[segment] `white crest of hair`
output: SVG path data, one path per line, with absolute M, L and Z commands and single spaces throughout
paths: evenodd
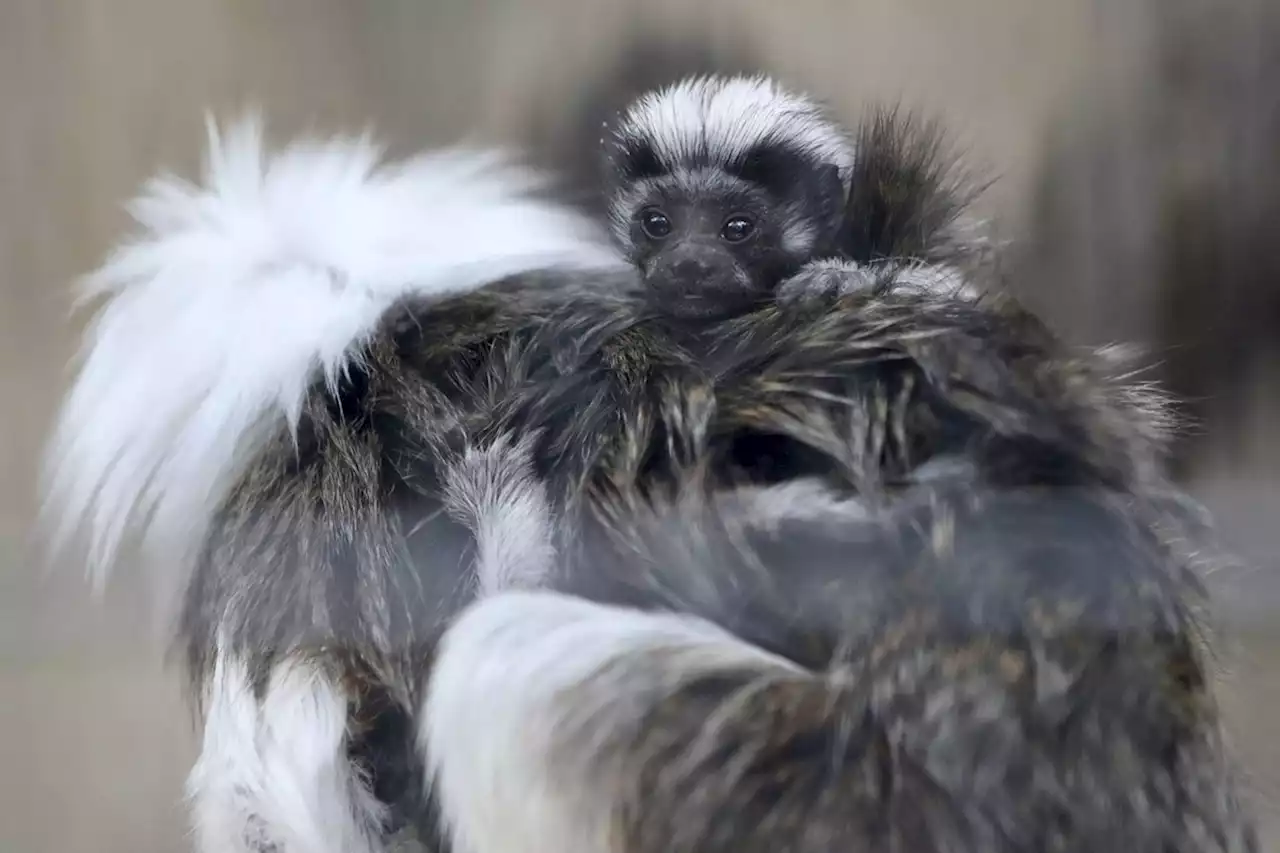
M 447 465 L 441 497 L 448 513 L 468 526 L 477 540 L 476 578 L 479 594 L 488 595 L 512 587 L 537 588 L 549 578 L 554 566 L 552 515 L 544 484 L 538 479 L 532 465 L 532 444 L 537 435 L 527 435 L 517 442 L 504 433 L 485 448 L 468 447 L 460 458 Z
M 619 850 L 615 821 L 622 792 L 635 772 L 614 746 L 636 733 L 646 712 L 697 676 L 724 671 L 753 671 L 782 678 L 804 677 L 796 666 L 741 641 L 713 624 L 691 616 L 635 611 L 545 591 L 510 591 L 479 600 L 462 613 L 443 638 L 421 714 L 418 742 L 428 764 L 428 781 L 438 799 L 454 849 L 466 853 L 608 853 Z
M 212 122 L 202 184 L 196 185 L 169 176 L 153 180 L 131 207 L 143 233 L 120 248 L 83 283 L 84 297 L 104 300 L 81 351 L 82 363 L 47 451 L 44 511 L 56 551 L 81 529 L 88 533 L 90 575 L 101 584 L 128 534 L 141 533 L 141 543 L 166 565 L 185 562 L 236 471 L 251 455 L 259 429 L 273 424 L 295 426 L 307 391 L 318 378 L 334 387 L 389 307 L 406 296 L 447 296 L 529 269 L 618 267 L 623 263 L 602 229 L 568 208 L 536 197 L 545 180 L 496 149 L 444 149 L 398 163 L 384 163 L 370 138 L 303 139 L 273 152 L 265 148 L 260 121 L 251 116 L 234 124 L 224 136 Z
M 273 673 L 262 702 L 255 697 L 245 665 L 220 649 L 210 683 L 206 687 L 206 720 L 201 753 L 187 781 L 187 793 L 192 802 L 197 849 L 211 853 L 279 849 L 309 853 L 370 853 L 378 849 L 377 839 L 384 812 L 346 755 L 347 699 L 338 686 L 317 669 L 303 662 L 285 662 Z
M 829 118 L 818 101 L 784 88 L 779 82 L 764 75 L 732 76 L 705 75 L 688 78 L 639 97 L 623 114 L 615 135 L 624 146 L 629 139 L 645 139 L 662 159 L 678 163 L 703 149 L 713 163 L 729 163 L 762 142 L 784 142 L 814 158 L 815 162 L 836 164 L 847 183 L 854 160 L 853 146 L 842 128 Z

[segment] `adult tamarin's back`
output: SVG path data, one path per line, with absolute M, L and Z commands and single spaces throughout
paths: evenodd
M 388 831 L 410 821 L 430 835 L 437 814 L 456 850 L 825 850 L 899 844 L 915 850 L 1096 850 L 1119 840 L 1130 850 L 1252 850 L 1223 750 L 1195 611 L 1201 599 L 1188 543 L 1198 532 L 1159 477 L 1160 406 L 1111 375 L 1108 361 L 1072 357 L 1037 322 L 1015 311 L 896 291 L 845 299 L 814 313 L 771 306 L 724 323 L 676 326 L 645 312 L 626 287 L 629 269 L 597 251 L 578 221 L 526 200 L 514 175 L 472 158 L 429 157 L 408 170 L 370 173 L 360 147 L 304 148 L 261 161 L 253 137 L 239 137 L 210 174 L 215 190 L 153 194 L 154 232 L 108 270 L 115 288 L 55 447 L 55 496 L 89 508 L 106 559 L 135 510 L 170 572 L 189 566 L 180 635 L 205 721 L 205 742 L 191 781 L 201 845 L 215 851 L 255 837 L 305 850 L 382 850 Z M 499 253 L 451 238 L 514 220 L 543 225 L 537 240 Z M 240 317 L 235 336 L 217 310 Z
M 1163 407 L 1104 354 L 1074 354 L 1017 308 L 890 290 L 836 300 L 819 312 L 768 306 L 732 320 L 675 325 L 650 314 L 633 297 L 634 276 L 573 215 L 532 198 L 525 175 L 476 156 L 431 156 L 400 170 L 376 171 L 368 148 L 343 142 L 270 156 L 251 133 L 220 147 L 204 189 L 162 184 L 140 209 L 150 231 L 99 278 L 110 298 L 52 451 L 54 509 L 89 523 L 108 562 L 130 521 L 141 521 L 170 572 L 187 568 L 181 638 L 204 715 L 205 743 L 191 782 L 200 844 L 207 850 L 380 851 L 397 822 L 440 819 L 452 848 L 478 853 L 763 850 L 1253 851 L 1256 846 L 1220 736 L 1201 629 L 1198 561 L 1213 557 L 1192 512 L 1162 478 Z

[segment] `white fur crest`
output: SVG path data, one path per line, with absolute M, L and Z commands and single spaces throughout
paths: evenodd
M 250 119 L 234 125 L 224 139 L 213 124 L 202 186 L 167 177 L 154 180 L 132 206 L 144 233 L 115 252 L 84 284 L 85 296 L 107 298 L 88 333 L 80 368 L 48 450 L 44 510 L 58 548 L 83 526 L 89 537 L 89 568 L 95 580 L 103 580 L 126 536 L 140 528 L 143 542 L 167 562 L 186 559 L 237 469 L 254 450 L 254 434 L 265 423 L 296 422 L 306 391 L 318 377 L 335 384 L 388 307 L 404 296 L 459 293 L 524 270 L 552 267 L 601 268 L 620 264 L 603 231 L 568 209 L 534 197 L 543 180 L 496 151 L 457 149 L 433 152 L 399 164 L 380 164 L 378 150 L 367 138 L 300 141 L 275 153 L 266 149 L 258 121 Z
M 695 617 L 628 610 L 549 592 L 510 591 L 482 599 L 463 613 L 443 637 L 421 716 L 419 743 L 428 763 L 428 773 L 456 850 L 462 853 L 609 853 L 617 850 L 614 822 L 627 769 L 605 754 L 608 739 L 624 737 L 638 726 L 647 710 L 695 677 L 712 672 L 753 670 L 782 677 L 804 677 L 793 664 L 768 654 Z
M 729 163 L 762 142 L 785 142 L 813 157 L 816 162 L 837 164 L 844 179 L 848 179 L 854 160 L 853 147 L 840 125 L 830 119 L 817 101 L 784 88 L 779 82 L 763 75 L 747 76 L 701 76 L 688 78 L 640 97 L 624 112 L 615 131 L 616 139 L 625 146 L 630 140 L 646 140 L 662 160 L 681 163 L 701 152 L 714 164 Z

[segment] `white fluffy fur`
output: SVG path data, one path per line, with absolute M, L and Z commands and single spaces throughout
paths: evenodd
M 869 518 L 871 514 L 866 505 L 857 500 L 840 496 L 820 480 L 806 477 L 768 486 L 750 486 L 737 488 L 727 500 L 732 502 L 738 510 L 744 513 L 746 522 L 753 527 L 764 529 L 787 520 L 830 521 L 842 523 L 861 518 Z
M 853 148 L 840 126 L 828 119 L 817 101 L 784 88 L 780 83 L 763 75 L 747 76 L 702 76 L 689 78 L 642 96 L 623 114 L 616 132 L 619 139 L 642 138 L 651 141 L 660 157 L 674 161 L 683 161 L 705 143 L 714 162 L 729 162 L 762 141 L 786 139 L 799 148 L 813 154 L 818 162 L 835 163 L 847 179 L 853 164 Z
M 756 649 L 709 623 L 692 617 L 625 610 L 548 592 L 511 591 L 482 600 L 465 611 L 444 637 L 421 715 L 420 744 L 456 850 L 462 853 L 609 853 L 618 849 L 613 820 L 628 770 L 602 749 L 606 740 L 632 733 L 645 711 L 699 674 L 748 668 L 787 679 L 799 673 L 792 664 Z
M 267 150 L 256 119 L 237 123 L 224 138 L 213 124 L 202 186 L 167 177 L 154 180 L 132 206 L 143 234 L 118 250 L 84 285 L 85 296 L 107 299 L 88 333 L 81 366 L 48 449 L 45 510 L 57 548 L 83 528 L 88 534 L 90 572 L 100 582 L 133 531 L 168 564 L 183 562 L 264 424 L 296 421 L 306 389 L 316 378 L 336 382 L 389 306 L 406 295 L 443 295 L 465 291 L 523 270 L 552 266 L 599 267 L 619 264 L 603 233 L 585 219 L 532 195 L 542 180 L 495 151 L 457 149 L 432 153 L 400 164 L 379 164 L 379 152 L 368 139 L 307 140 L 275 152 Z
M 241 661 L 218 654 L 212 679 L 206 687 L 204 736 L 200 755 L 187 780 L 187 793 L 192 805 L 195 847 L 202 853 L 254 853 L 266 839 L 259 815 L 263 783 L 260 758 L 257 752 L 258 707 L 246 669 Z
M 533 470 L 531 452 L 532 436 L 515 443 L 509 436 L 503 436 L 484 449 L 469 448 L 446 472 L 442 496 L 449 514 L 469 526 L 477 540 L 476 574 L 478 590 L 483 596 L 514 587 L 536 588 L 544 583 L 553 570 L 555 553 L 552 538 L 552 515 L 545 489 Z
M 346 757 L 347 699 L 338 686 L 317 669 L 299 662 L 287 663 L 273 674 L 262 704 L 254 697 L 245 666 L 233 657 L 219 653 L 206 697 L 207 711 L 202 752 L 188 780 L 188 795 L 192 801 L 197 849 L 203 853 L 253 853 L 265 849 L 279 849 L 293 853 L 370 853 L 380 848 L 377 834 L 383 811 Z

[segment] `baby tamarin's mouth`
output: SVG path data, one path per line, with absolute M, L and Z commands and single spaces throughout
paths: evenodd
M 721 292 L 713 294 L 690 294 L 682 299 L 674 300 L 655 293 L 654 301 L 661 311 L 672 316 L 689 319 L 714 319 L 727 317 L 748 312 L 763 299 L 761 295 L 747 292 L 732 295 Z
M 669 316 L 688 319 L 716 319 L 747 313 L 763 302 L 768 301 L 769 293 L 745 286 L 739 286 L 736 282 L 729 287 L 710 285 L 677 293 L 651 287 L 648 289 L 649 299 L 655 309 Z

